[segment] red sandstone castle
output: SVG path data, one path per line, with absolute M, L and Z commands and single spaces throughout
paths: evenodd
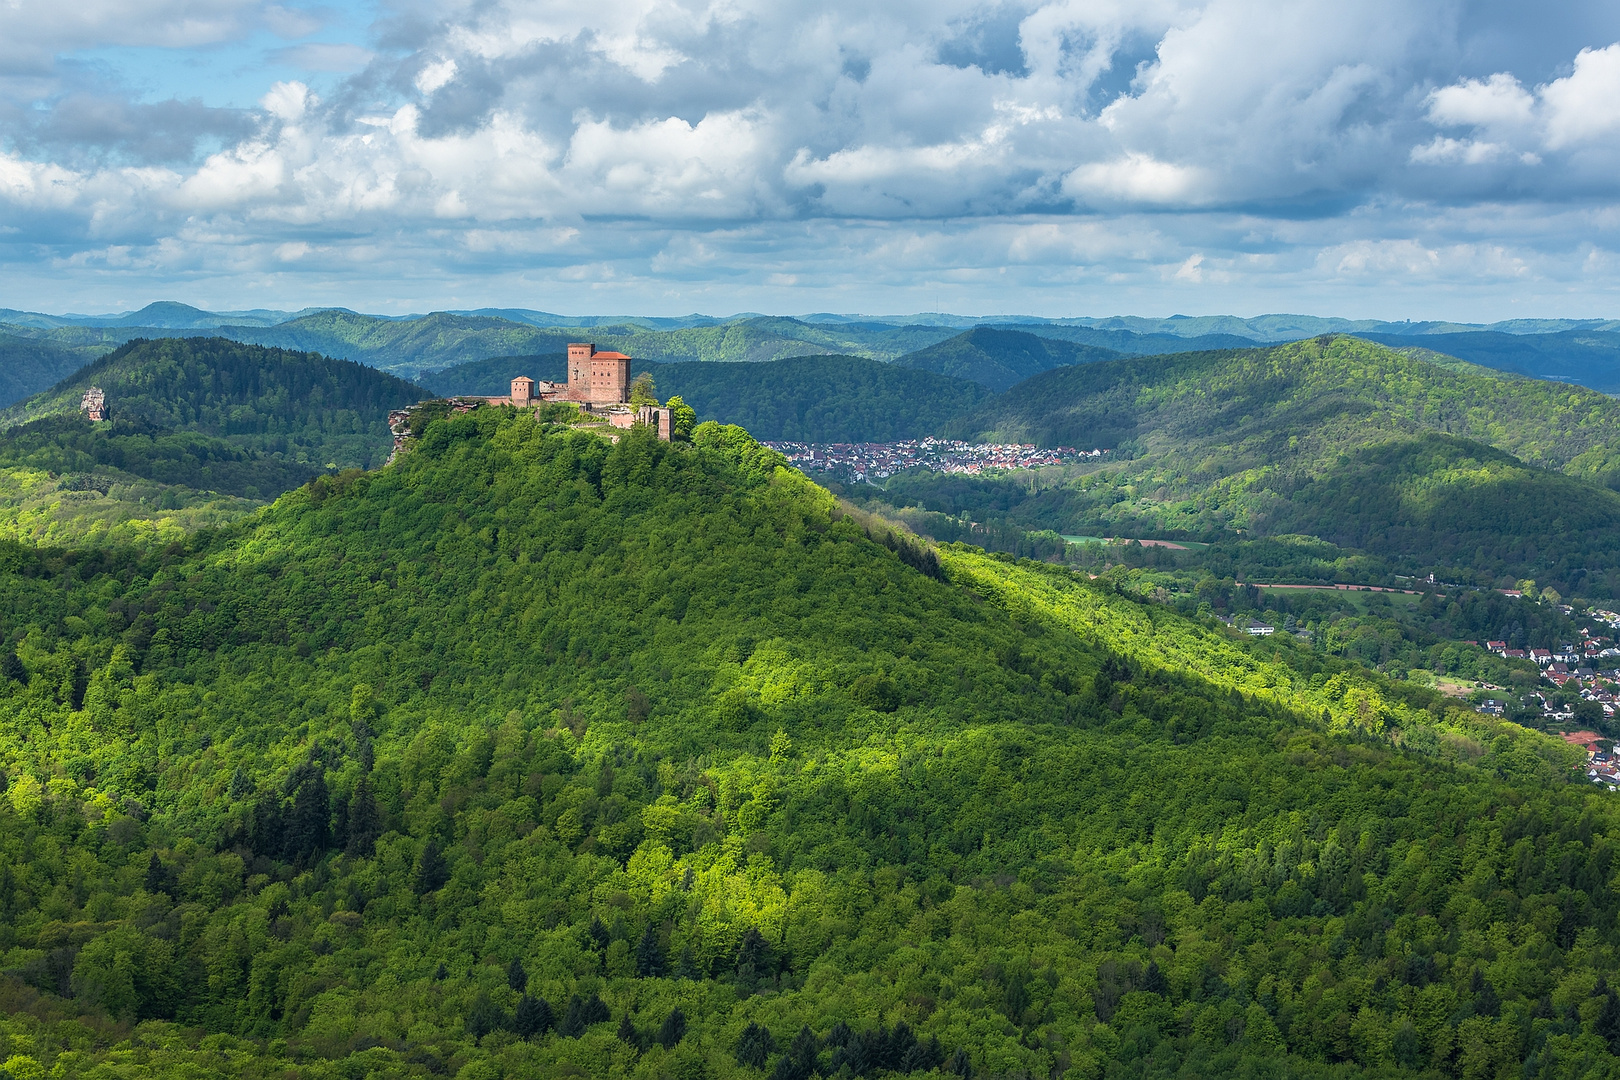
M 568 380 L 566 384 L 535 380 L 525 375 L 512 379 L 510 396 L 482 398 L 456 397 L 448 399 L 454 412 L 464 412 L 482 405 L 527 407 L 544 402 L 565 402 L 578 405 L 582 413 L 598 416 L 614 427 L 627 429 L 638 423 L 652 426 L 663 441 L 672 441 L 673 423 L 671 409 L 660 406 L 630 406 L 630 356 L 614 351 L 598 352 L 591 343 L 569 343 L 567 357 Z M 410 418 L 416 406 L 389 412 L 389 426 L 394 438 L 392 461 L 405 447 Z
M 623 353 L 608 351 L 598 352 L 591 343 L 570 343 L 567 348 L 567 384 L 539 381 L 523 375 L 512 379 L 510 397 L 487 399 L 490 404 L 524 406 L 542 402 L 558 401 L 578 404 L 583 411 L 601 414 L 615 427 L 627 428 L 638 422 L 653 425 L 662 439 L 669 441 L 672 434 L 672 418 L 669 408 L 648 406 L 629 409 L 631 383 L 630 376 L 631 358 Z

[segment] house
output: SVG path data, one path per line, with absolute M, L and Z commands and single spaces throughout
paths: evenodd
M 1550 665 L 1553 661 L 1552 653 L 1546 649 L 1531 649 L 1529 652 L 1529 658 L 1539 665 L 1543 667 Z
M 1506 641 L 1487 641 L 1486 646 L 1487 650 L 1498 654 L 1499 655 L 1504 655 L 1508 647 Z
M 1506 659 L 1526 659 L 1527 655 L 1526 651 L 1521 649 L 1505 649 L 1501 655 Z

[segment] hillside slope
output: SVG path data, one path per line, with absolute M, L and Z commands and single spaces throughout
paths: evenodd
M 0 407 L 8 406 L 45 389 L 67 377 L 93 359 L 81 353 L 28 339 L 0 333 Z
M 1514 372 L 1536 378 L 1576 383 L 1606 393 L 1620 392 L 1620 331 L 1587 329 L 1550 333 L 1524 334 L 1487 331 L 1470 331 L 1412 337 L 1364 332 L 1358 336 L 1392 346 L 1417 344 L 1438 350 L 1482 366 Z
M 11 604 L 0 611 L 0 750 L 9 786 L 0 808 L 7 1070 L 75 1075 L 137 1063 L 154 1074 L 743 1077 L 905 1073 L 1338 1076 L 1487 1070 L 1493 1076 L 1554 1058 L 1581 1076 L 1614 1071 L 1606 972 L 1620 904 L 1609 873 L 1620 826 L 1613 800 L 1564 780 L 1570 756 L 1556 740 L 1443 711 L 1438 701 L 1281 642 L 1253 643 L 1117 596 L 1065 573 L 947 550 L 939 566 L 910 542 L 864 531 L 739 430 L 704 426 L 689 449 L 633 433 L 616 444 L 491 410 L 435 423 L 399 463 L 376 474 L 317 479 L 249 524 L 158 557 L 69 559 L 13 547 L 0 562 Z
M 897 359 L 896 364 L 976 382 L 995 392 L 1002 392 L 1032 376 L 1057 367 L 1117 359 L 1123 354 L 1112 350 L 1076 344 L 1014 330 L 980 327 Z

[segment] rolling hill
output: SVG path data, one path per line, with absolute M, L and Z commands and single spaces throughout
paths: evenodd
M 373 466 L 385 460 L 391 448 L 386 412 L 426 396 L 420 388 L 360 365 L 217 339 L 174 338 L 131 342 L 38 395 L 0 412 L 0 538 L 79 548 L 110 545 L 161 546 L 177 541 L 199 528 L 219 526 L 240 517 L 329 468 Z M 90 384 L 105 390 L 113 420 L 92 425 L 77 408 Z
M 0 409 L 41 391 L 64 379 L 94 359 L 82 353 L 11 335 L 0 334 Z
M 1043 337 L 1020 331 L 987 327 L 979 327 L 897 359 L 896 364 L 976 382 L 995 392 L 1002 392 L 1032 376 L 1058 367 L 1120 358 L 1120 352 Z
M 1420 344 L 1482 366 L 1518 373 L 1532 378 L 1576 383 L 1606 393 L 1620 392 L 1620 331 L 1585 329 L 1547 333 L 1523 334 L 1488 331 L 1463 331 L 1414 337 L 1364 332 L 1358 336 L 1392 346 Z
M 420 387 L 362 365 L 313 354 L 246 345 L 220 338 L 169 338 L 131 341 L 42 394 L 0 412 L 0 430 L 47 416 L 75 414 L 85 389 L 94 384 L 104 389 L 112 413 L 158 428 L 214 436 L 242 448 L 313 466 L 368 467 L 387 458 L 391 443 L 386 424 L 387 412 L 426 396 Z
M 1384 560 L 1392 571 L 1488 585 L 1531 578 L 1567 594 L 1620 596 L 1620 517 L 1615 517 L 1620 405 L 1596 391 L 1511 376 L 1453 361 L 1442 366 L 1355 338 L 1335 336 L 1268 348 L 1128 359 L 1053 370 L 1024 382 L 948 428 L 964 438 L 1115 447 L 1125 461 L 1031 484 L 1015 478 L 908 476 L 889 481 L 887 498 L 895 505 L 988 523 L 1069 534 L 1183 538 L 1206 540 L 1308 534 Z
M 617 443 L 486 409 L 430 424 L 403 459 L 378 473 L 318 478 L 252 519 L 157 555 L 69 558 L 12 544 L 0 550 L 0 767 L 1 1031 L 13 1075 L 590 1076 L 702 1077 L 1132 1075 L 1533 1075 L 1544 1060 L 1585 1077 L 1620 1068 L 1607 977 L 1620 900 L 1611 877 L 1620 806 L 1570 776 L 1577 755 L 1554 739 L 1447 708 L 1438 697 L 1282 640 L 1254 642 L 1052 567 L 924 547 L 871 521 L 863 526 L 740 430 L 704 424 L 684 446 L 632 432 Z
M 1341 451 L 1394 437 L 1435 431 L 1488 443 L 1536 465 L 1599 478 L 1609 475 L 1610 456 L 1620 445 L 1620 404 L 1597 392 L 1553 382 L 1501 378 L 1487 368 L 1443 368 L 1355 338 L 1333 336 L 1267 348 L 1158 356 L 1057 369 L 1025 382 L 953 427 L 973 438 L 1022 438 L 1044 445 L 1129 446 L 1139 456 L 1217 475 L 1286 462 L 1319 462 L 1335 458 Z

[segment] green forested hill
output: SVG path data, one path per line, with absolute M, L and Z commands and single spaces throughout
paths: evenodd
M 852 356 L 826 355 L 744 364 L 685 363 L 661 364 L 637 360 L 632 371 L 652 374 L 660 398 L 679 396 L 696 410 L 699 419 L 741 425 L 760 439 L 820 442 L 867 442 L 916 438 L 935 433 L 948 421 L 977 407 L 991 396 L 983 388 L 968 380 Z M 566 379 L 565 353 L 546 356 L 501 357 L 462 365 L 425 377 L 424 383 L 441 394 L 505 394 L 516 375 L 559 381 Z
M 1497 378 L 1493 372 L 1447 369 L 1359 339 L 1335 336 L 1261 349 L 1156 356 L 1061 368 L 1027 381 L 956 426 L 973 437 L 1020 437 L 1046 445 L 1133 446 L 1140 453 L 1225 472 L 1266 465 L 1281 459 L 1325 460 L 1345 450 L 1392 437 L 1436 431 L 1489 443 L 1530 463 L 1600 477 L 1620 445 L 1620 403 L 1585 388 L 1538 380 Z
M 173 338 L 130 342 L 40 394 L 0 413 L 0 538 L 79 547 L 118 545 L 159 547 L 182 539 L 189 531 L 233 521 L 326 468 L 380 464 L 391 450 L 387 411 L 426 396 L 418 387 L 357 364 L 210 338 Z M 77 407 L 90 384 L 105 390 L 113 420 L 91 425 Z
M 385 460 L 391 448 L 386 421 L 388 411 L 423 398 L 423 391 L 412 384 L 355 363 L 315 355 L 241 344 L 222 338 L 171 338 L 131 341 L 42 394 L 0 413 L 0 429 L 42 417 L 75 413 L 86 387 L 97 385 L 105 391 L 111 413 L 159 428 L 200 433 L 296 463 L 365 467 Z
M 504 355 L 459 364 L 422 375 L 417 382 L 439 396 L 472 395 L 494 396 L 509 392 L 511 379 L 524 375 L 540 380 L 559 382 L 567 380 L 566 351 L 558 351 L 548 354 Z M 648 368 L 647 362 L 635 358 L 632 364 L 632 374 L 638 374 Z
M 1569 752 L 1553 739 L 1443 709 L 1440 701 L 1281 641 L 1255 642 L 1126 598 L 1064 571 L 869 533 L 740 430 L 704 425 L 686 447 L 632 433 L 615 445 L 498 409 L 433 423 L 403 460 L 380 472 L 319 478 L 255 519 L 156 555 L 65 554 L 10 545 L 0 556 L 0 752 L 7 788 L 0 805 L 0 1030 L 12 1075 L 799 1077 L 830 1075 L 1322 1076 L 1615 1076 L 1620 1000 L 1610 987 L 1620 903 L 1611 875 L 1620 822 L 1611 796 L 1568 780 Z
M 94 425 L 76 412 L 45 418 L 0 432 L 0 538 L 44 545 L 99 546 L 162 546 L 182 539 L 187 532 L 232 521 L 285 491 L 298 486 L 320 471 L 312 466 L 278 459 L 194 432 L 174 432 L 125 417 Z
M 899 358 L 896 364 L 970 380 L 997 392 L 1004 391 L 1032 376 L 1058 367 L 1116 359 L 1125 354 L 1112 350 L 1042 337 L 1033 333 L 979 326 L 945 341 Z
M 0 407 L 4 407 L 45 389 L 70 375 L 94 358 L 81 353 L 21 337 L 0 333 Z
M 1117 460 L 1099 467 L 1048 472 L 1035 484 L 1016 477 L 903 476 L 888 483 L 891 504 L 1001 525 L 1071 534 L 1187 538 L 1203 541 L 1298 534 L 1319 537 L 1382 560 L 1386 571 L 1485 585 L 1530 578 L 1570 595 L 1620 597 L 1620 540 L 1614 488 L 1620 475 L 1620 403 L 1584 388 L 1499 374 L 1452 359 L 1439 364 L 1352 337 L 1325 337 L 1264 349 L 1135 358 L 1063 368 L 1032 378 L 947 428 L 963 438 L 1117 447 Z
M 1416 344 L 1427 346 L 1482 366 L 1510 371 L 1537 378 L 1573 382 L 1610 394 L 1620 389 L 1620 332 L 1595 328 L 1543 333 L 1508 333 L 1489 331 L 1468 331 L 1416 337 L 1371 333 L 1359 335 L 1395 347 Z

